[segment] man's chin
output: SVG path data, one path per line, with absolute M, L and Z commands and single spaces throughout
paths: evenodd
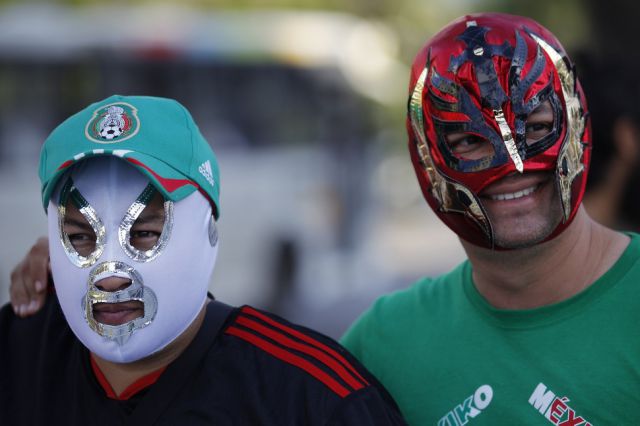
M 540 237 L 536 238 L 518 239 L 502 239 L 496 238 L 495 242 L 496 246 L 500 247 L 501 249 L 512 250 L 525 249 L 530 248 L 537 245 L 546 240 L 547 236 Z
M 503 249 L 512 250 L 532 248 L 549 239 L 559 224 L 547 224 L 541 228 L 533 229 L 529 230 L 525 229 L 519 230 L 515 232 L 506 233 L 496 232 L 495 239 L 495 245 Z

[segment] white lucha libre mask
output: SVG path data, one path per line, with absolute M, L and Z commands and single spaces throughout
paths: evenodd
M 157 192 L 149 180 L 133 167 L 114 157 L 97 157 L 81 162 L 62 178 L 48 207 L 51 267 L 58 298 L 67 321 L 78 339 L 92 352 L 104 359 L 119 363 L 128 363 L 144 358 L 162 349 L 183 333 L 196 317 L 206 301 L 209 280 L 213 270 L 217 253 L 217 234 L 210 204 L 197 190 L 179 202 L 164 201 L 164 223 L 159 237 L 152 247 L 138 247 L 131 241 L 131 230 L 139 216 L 145 217 L 144 210 Z M 122 324 L 105 324 L 94 318 L 94 308 L 118 303 L 143 305 L 143 314 Z M 75 242 L 79 237 L 65 233 L 65 224 L 71 206 L 77 208 L 95 235 L 95 242 L 87 252 L 80 253 Z M 100 280 L 117 276 L 124 284 L 117 289 L 108 289 L 101 287 Z

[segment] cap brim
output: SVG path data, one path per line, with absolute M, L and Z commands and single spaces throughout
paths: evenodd
M 60 178 L 71 166 L 92 157 L 105 156 L 118 157 L 130 164 L 146 176 L 162 194 L 166 199 L 177 202 L 183 199 L 199 189 L 199 185 L 165 163 L 147 154 L 129 150 L 99 150 L 103 152 L 94 152 L 97 150 L 91 150 L 77 155 L 62 164 L 45 184 L 43 191 L 43 205 L 46 210 L 50 197 Z M 216 219 L 218 218 L 218 213 L 214 203 L 210 199 Z

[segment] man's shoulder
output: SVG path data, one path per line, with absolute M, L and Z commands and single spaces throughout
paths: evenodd
M 470 264 L 466 260 L 448 273 L 435 277 L 426 277 L 419 280 L 407 288 L 382 296 L 356 320 L 340 341 L 361 360 L 369 366 L 368 358 L 374 354 L 365 354 L 373 347 L 384 351 L 391 341 L 404 340 L 418 329 L 423 333 L 428 332 L 433 324 L 447 317 L 453 306 L 459 303 L 464 296 L 463 283 L 470 275 Z
M 301 380 L 325 388 L 340 397 L 345 397 L 369 385 L 364 368 L 338 343 L 329 337 L 303 326 L 292 323 L 274 314 L 247 305 L 237 309 L 231 320 L 224 326 L 223 333 L 225 338 L 232 341 L 239 351 L 252 353 L 251 361 L 266 364 L 278 371 L 297 376 Z
M 364 313 L 362 317 L 380 317 L 386 320 L 391 317 L 413 316 L 415 311 L 426 312 L 435 312 L 430 307 L 445 306 L 462 295 L 462 284 L 471 271 L 469 262 L 465 261 L 447 273 L 434 277 L 424 277 L 416 281 L 408 287 L 379 297 L 369 309 Z
M 280 418 L 291 419 L 309 415 L 317 421 L 350 417 L 353 410 L 358 411 L 352 415 L 357 417 L 367 413 L 378 412 L 385 418 L 400 418 L 395 402 L 374 377 L 345 349 L 333 339 L 306 327 L 292 323 L 274 314 L 249 306 L 243 306 L 234 310 L 227 320 L 220 333 L 210 366 L 223 376 L 233 380 L 236 388 L 244 389 L 243 403 L 239 407 L 246 411 L 254 407 L 280 407 Z M 229 404 L 236 404 L 238 398 L 230 398 Z

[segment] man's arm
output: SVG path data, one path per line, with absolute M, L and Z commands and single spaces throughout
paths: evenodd
M 49 256 L 48 238 L 42 236 L 35 243 L 23 259 L 13 270 L 11 274 L 10 296 L 11 304 L 16 315 L 22 317 L 26 317 L 32 315 L 42 308 L 44 304 L 50 271 Z

